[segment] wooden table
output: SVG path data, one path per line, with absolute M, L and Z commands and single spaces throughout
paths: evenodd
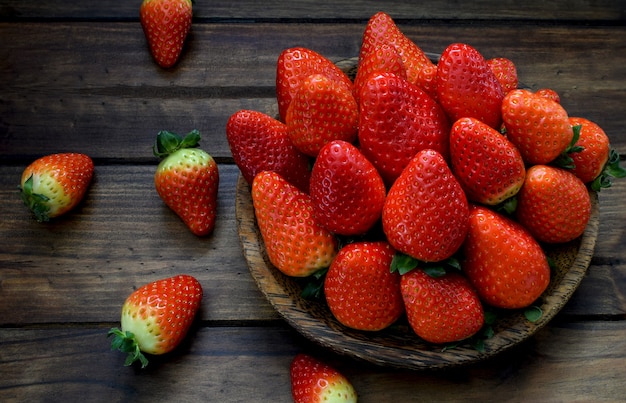
M 600 193 L 600 234 L 587 276 L 560 315 L 528 341 L 485 362 L 445 371 L 410 371 L 374 366 L 335 354 L 302 337 L 282 320 L 257 289 L 241 252 L 235 220 L 235 187 L 239 172 L 232 159 L 225 136 L 225 124 L 231 113 L 244 108 L 275 114 L 275 62 L 282 49 L 297 45 L 309 47 L 334 60 L 356 56 L 367 19 L 381 8 L 392 16 L 403 31 L 427 52 L 439 53 L 453 41 L 475 45 L 486 57 L 506 56 L 516 63 L 522 83 L 533 89 L 549 86 L 559 92 L 569 115 L 586 117 L 602 125 L 620 154 L 626 154 L 626 12 L 620 0 L 582 1 L 425 1 L 418 5 L 408 2 L 340 1 L 228 1 L 196 2 L 194 24 L 180 63 L 169 71 L 157 67 L 149 54 L 138 19 L 139 1 L 34 1 L 0 0 L 0 359 L 0 401 L 155 401 L 290 402 L 289 365 L 296 352 L 309 352 L 333 364 L 352 380 L 362 402 L 459 401 L 618 401 L 626 398 L 626 179 Z M 197 276 L 205 290 L 203 305 L 191 334 L 175 353 L 153 359 L 148 368 L 123 367 L 123 354 L 110 351 L 107 329 L 118 324 L 121 304 L 133 289 L 149 281 L 184 272 Z M 204 136 L 203 146 L 220 163 L 219 216 L 214 234 L 206 238 L 194 237 L 156 195 L 152 179 L 157 162 L 150 149 L 158 130 L 167 129 L 184 133 L 197 127 Z M 93 183 L 82 205 L 71 214 L 47 224 L 36 223 L 18 197 L 17 187 L 22 169 L 38 156 L 67 150 L 88 153 L 97 164 Z

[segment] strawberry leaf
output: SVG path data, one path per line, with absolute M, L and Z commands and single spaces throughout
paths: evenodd
M 392 260 L 391 267 L 391 272 L 397 272 L 401 275 L 405 274 L 416 268 L 420 262 L 418 260 L 408 255 L 397 252 L 394 256 Z
M 184 137 L 184 138 L 175 133 L 167 131 L 161 131 L 157 134 L 157 138 L 153 150 L 154 155 L 158 157 L 165 157 L 180 149 L 197 147 L 201 137 L 198 130 L 193 130 Z
M 107 337 L 114 336 L 111 345 L 111 349 L 120 351 L 128 354 L 125 361 L 124 366 L 131 366 L 136 361 L 140 361 L 142 369 L 148 365 L 148 361 L 141 351 L 137 341 L 133 333 L 128 331 L 125 332 L 117 328 L 113 328 L 108 332 Z
M 326 274 L 327 274 L 328 268 L 324 268 L 314 273 L 307 278 L 307 282 L 303 288 L 301 294 L 302 298 L 307 299 L 315 299 L 324 300 L 324 282 Z
M 591 184 L 591 189 L 595 191 L 599 191 L 603 188 L 608 188 L 612 186 L 612 182 L 611 177 L 616 178 L 622 178 L 626 177 L 626 169 L 620 165 L 621 161 L 619 153 L 613 148 L 611 148 L 608 159 L 604 167 L 602 172 Z
M 38 222 L 46 222 L 50 220 L 48 214 L 50 207 L 47 202 L 51 199 L 43 194 L 33 193 L 33 174 L 23 183 L 23 188 L 20 188 L 20 196 L 23 201 L 33 213 Z
M 575 165 L 574 161 L 570 154 L 580 152 L 584 150 L 584 147 L 576 145 L 580 137 L 580 133 L 583 125 L 576 125 L 572 126 L 573 136 L 571 141 L 567 148 L 553 161 L 553 165 L 563 168 L 568 169 L 574 169 Z

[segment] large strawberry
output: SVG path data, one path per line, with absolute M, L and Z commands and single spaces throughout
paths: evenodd
M 357 394 L 354 388 L 347 378 L 333 367 L 307 354 L 301 353 L 294 357 L 290 366 L 290 378 L 291 382 L 292 396 L 294 403 L 357 403 Z
M 309 192 L 314 208 L 314 214 L 319 223 L 335 234 L 350 236 L 364 234 L 380 219 L 386 195 L 386 189 L 382 178 L 375 168 L 353 144 L 340 140 L 336 140 L 323 147 L 315 161 L 312 171 Z
M 449 152 L 449 136 L 450 124 L 444 112 L 434 99 L 417 86 L 392 73 L 383 73 L 370 76 L 360 92 L 359 129 L 358 136 L 360 147 L 363 153 L 379 171 L 388 186 L 390 186 L 417 152 L 426 149 L 435 150 L 447 159 Z
M 528 307 L 544 292 L 550 281 L 550 269 L 546 255 L 539 244 L 525 228 L 511 219 L 485 207 L 471 205 L 468 234 L 463 246 L 463 257 L 462 266 L 463 270 L 474 286 L 484 302 L 498 308 L 514 309 Z
M 513 196 L 520 190 L 525 178 L 525 165 L 520 153 L 515 146 L 496 130 L 475 118 L 461 118 L 454 123 L 450 135 L 450 146 L 451 164 L 453 171 L 466 193 L 468 199 L 487 205 L 496 205 Z
M 202 236 L 207 235 L 213 231 L 215 224 L 217 212 L 217 197 L 219 185 L 219 174 L 216 162 L 208 153 L 197 147 L 201 136 L 195 129 L 183 138 L 176 134 L 166 131 L 162 131 L 158 133 L 154 151 L 155 156 L 163 158 L 159 164 L 155 173 L 154 179 L 156 190 L 161 198 L 183 221 L 195 235 Z
M 44 156 L 36 160 L 26 167 L 21 176 L 20 191 L 22 199 L 34 214 L 37 221 L 42 222 L 66 213 L 75 207 L 83 198 L 93 177 L 94 167 L 92 159 L 88 155 L 77 153 L 61 153 Z
M 338 245 L 334 235 L 320 225 L 314 217 L 312 203 L 309 195 L 303 192 L 276 173 L 271 171 L 261 171 L 254 179 L 251 192 L 254 210 L 258 225 L 270 262 L 279 270 L 287 275 L 297 277 L 306 277 L 321 269 L 328 268 L 337 252 Z
M 504 95 L 504 91 L 498 79 L 487 62 L 479 51 L 470 45 L 461 43 L 452 43 L 443 52 L 438 63 L 436 79 L 436 86 L 437 94 L 436 98 L 448 115 L 451 121 L 455 121 L 463 117 L 474 117 L 496 129 L 500 128 L 502 117 L 501 106 Z
M 109 331 L 108 336 L 113 336 L 112 348 L 128 354 L 125 365 L 130 365 L 137 360 L 141 361 L 142 368 L 147 366 L 148 360 L 144 354 L 160 355 L 171 351 L 180 344 L 188 332 L 202 300 L 203 292 L 200 283 L 193 277 L 189 275 L 179 275 L 146 284 L 132 292 L 122 306 L 121 319 L 121 329 L 115 327 Z
M 182 51 L 185 40 L 190 30 L 192 22 L 192 0 L 143 0 L 140 9 L 140 20 L 150 48 L 151 53 L 156 61 L 161 67 L 168 68 L 174 65 L 179 58 Z
M 383 230 L 390 244 L 399 251 L 421 261 L 430 262 L 442 261 L 450 257 L 459 249 L 467 233 L 469 209 L 466 196 L 441 154 L 431 150 L 422 150 L 413 158 L 389 190 L 383 209 L 382 218 Z
M 386 328 L 396 321 L 404 311 L 404 307 L 400 287 L 400 274 L 396 272 L 391 272 L 390 268 L 395 252 L 388 243 L 383 241 L 373 242 L 362 241 L 348 244 L 341 249 L 332 263 L 326 275 L 324 282 L 324 294 L 329 307 L 335 318 L 344 325 L 354 329 L 368 331 L 377 331 Z
M 251 110 L 239 110 L 231 115 L 226 125 L 226 136 L 234 160 L 247 182 L 251 185 L 257 173 L 266 170 L 275 171 L 303 191 L 308 192 L 310 173 L 310 165 L 309 158 L 295 147 L 289 138 L 285 124 L 264 113 Z

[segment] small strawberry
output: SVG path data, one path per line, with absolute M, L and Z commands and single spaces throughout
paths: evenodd
M 517 220 L 539 241 L 549 243 L 561 243 L 570 241 L 582 235 L 590 218 L 591 210 L 590 196 L 584 183 L 572 173 L 560 168 L 543 165 L 534 165 L 528 169 L 524 185 L 517 196 L 518 200 L 516 212 Z
M 426 262 L 435 262 L 444 260 L 450 257 L 459 249 L 467 233 L 469 209 L 466 196 L 441 154 L 431 150 L 422 150 L 413 158 L 389 190 L 383 209 L 382 218 L 383 230 L 390 244 L 397 250 L 418 260 Z
M 300 86 L 295 92 L 287 110 L 285 117 L 288 135 L 295 147 L 304 153 L 312 157 L 316 156 L 321 148 L 327 143 L 334 140 L 343 140 L 351 143 L 357 138 L 358 107 L 350 88 L 336 82 L 322 74 L 313 74 L 303 80 Z
M 192 22 L 192 0 L 143 0 L 140 9 L 140 21 L 148 42 L 152 55 L 156 61 L 161 67 L 166 68 L 172 67 L 178 60 L 182 51 L 185 40 L 190 30 Z
M 542 97 L 550 99 L 558 103 L 560 103 L 560 97 L 558 93 L 554 90 L 549 88 L 541 88 L 543 89 L 539 89 L 534 93 Z
M 122 307 L 121 318 L 121 329 L 113 328 L 108 332 L 108 336 L 114 336 L 111 348 L 129 354 L 124 364 L 128 366 L 139 359 L 143 368 L 148 365 L 148 360 L 143 353 L 158 355 L 168 353 L 178 346 L 188 332 L 202 300 L 203 293 L 201 285 L 194 277 L 187 275 L 180 275 L 156 281 L 144 285 L 136 290 L 127 298 Z
M 341 249 L 332 263 L 326 275 L 324 282 L 324 292 L 327 303 L 333 315 L 339 322 L 348 327 L 359 330 L 368 331 L 377 331 L 386 328 L 396 321 L 404 311 L 404 307 L 400 287 L 400 274 L 396 272 L 391 272 L 390 268 L 395 252 L 388 243 L 383 241 L 373 242 L 362 241 L 348 244 Z
M 469 45 L 460 43 L 453 43 L 448 46 L 441 55 L 437 68 L 436 85 L 437 94 L 436 98 L 448 115 L 451 121 L 455 121 L 463 117 L 473 117 L 496 129 L 500 128 L 502 117 L 501 106 L 504 94 L 502 86 L 487 62 L 478 50 Z
M 297 277 L 306 277 L 321 269 L 328 268 L 336 254 L 338 246 L 337 241 L 332 234 L 318 223 L 313 214 L 313 206 L 309 195 L 292 185 L 277 173 L 269 171 L 261 171 L 254 179 L 251 192 L 254 210 L 258 225 L 270 262 L 279 270 L 287 275 Z
M 573 137 L 573 131 L 568 119 L 567 113 L 560 104 L 550 99 L 523 89 L 518 89 L 510 92 L 506 95 L 502 103 L 502 115 L 508 139 L 518 148 L 526 164 L 547 164 L 551 162 L 568 147 Z
M 367 232 L 380 219 L 386 195 L 386 189 L 382 178 L 375 168 L 354 145 L 341 140 L 337 140 L 327 144 L 321 150 L 312 169 L 309 193 L 314 207 L 314 214 L 319 223 L 332 232 L 341 235 L 361 235 Z
M 507 58 L 501 57 L 489 59 L 486 61 L 500 83 L 505 94 L 518 87 L 518 77 L 516 67 L 513 61 Z
M 264 113 L 251 110 L 239 110 L 230 116 L 226 126 L 226 135 L 233 158 L 247 182 L 251 185 L 257 173 L 266 170 L 274 171 L 278 173 L 291 183 L 303 191 L 308 192 L 310 173 L 310 165 L 309 158 L 295 147 L 289 138 L 285 124 Z
M 83 198 L 93 177 L 94 165 L 90 157 L 84 154 L 74 153 L 61 153 L 48 155 L 38 159 L 25 168 L 21 176 L 20 189 L 21 198 L 34 214 L 37 221 L 42 222 L 66 213 L 74 208 Z
M 206 152 L 197 147 L 201 135 L 195 129 L 183 138 L 176 134 L 165 131 L 159 131 L 154 149 L 155 156 L 163 158 L 159 164 L 155 173 L 154 179 L 156 190 L 161 198 L 183 221 L 195 235 L 202 236 L 207 235 L 213 231 L 215 224 L 217 212 L 217 197 L 219 185 L 219 174 L 217 165 L 213 158 Z
M 524 227 L 515 221 L 485 207 L 471 205 L 468 234 L 463 246 L 463 259 L 461 266 L 484 302 L 498 308 L 511 309 L 523 308 L 531 305 L 546 289 L 550 281 L 550 269 L 546 255 L 539 244 Z
M 295 356 L 290 366 L 290 374 L 293 403 L 357 403 L 357 394 L 354 388 L 347 378 L 333 367 L 307 354 L 301 353 Z
M 513 196 L 520 190 L 525 178 L 525 166 L 520 153 L 515 146 L 496 130 L 475 118 L 461 118 L 454 123 L 450 135 L 450 149 L 452 170 L 461 184 L 469 199 L 479 203 L 490 205 L 496 205 Z
M 449 272 L 440 276 L 434 277 L 430 275 L 424 270 L 418 267 L 401 276 L 401 290 L 407 316 L 410 326 L 417 335 L 428 342 L 438 344 L 444 344 L 464 340 L 476 334 L 482 327 L 485 321 L 483 309 L 477 293 L 470 283 L 467 278 L 456 272 Z

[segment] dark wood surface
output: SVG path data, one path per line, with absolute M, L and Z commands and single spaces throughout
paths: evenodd
M 626 155 L 626 12 L 622 1 L 489 1 L 367 2 L 196 1 L 194 23 L 181 61 L 173 70 L 162 70 L 151 60 L 138 19 L 139 2 L 98 1 L 94 2 L 0 0 L 0 301 L 0 401 L 101 401 L 159 401 L 290 402 L 289 363 L 295 354 L 304 350 L 329 361 L 349 377 L 363 402 L 462 401 L 623 401 L 626 376 L 626 180 L 616 180 L 613 188 L 600 192 L 600 233 L 588 273 L 566 307 L 530 340 L 487 361 L 444 371 L 410 371 L 376 366 L 339 355 L 300 336 L 272 309 L 250 275 L 240 248 L 235 215 L 235 195 L 238 173 L 225 138 L 225 123 L 231 114 L 243 107 L 275 114 L 275 62 L 281 50 L 293 46 L 307 46 L 336 61 L 357 55 L 366 20 L 381 8 L 395 18 L 402 30 L 427 52 L 438 54 L 451 42 L 468 42 L 488 57 L 503 56 L 515 61 L 523 85 L 535 89 L 548 86 L 558 91 L 570 115 L 586 117 L 601 124 L 620 153 Z M 146 282 L 184 272 L 197 276 L 205 290 L 201 311 L 190 335 L 175 353 L 153 359 L 147 370 L 123 367 L 123 354 L 110 351 L 107 329 L 118 324 L 120 306 L 131 291 Z M 220 170 L 219 215 L 214 234 L 206 238 L 194 237 L 156 195 L 152 180 L 157 161 L 150 148 L 158 130 L 185 132 L 196 128 L 204 135 L 203 147 L 218 161 Z M 35 222 L 18 197 L 17 187 L 22 169 L 37 157 L 59 151 L 87 152 L 96 162 L 95 177 L 86 198 L 77 210 L 46 225 Z

